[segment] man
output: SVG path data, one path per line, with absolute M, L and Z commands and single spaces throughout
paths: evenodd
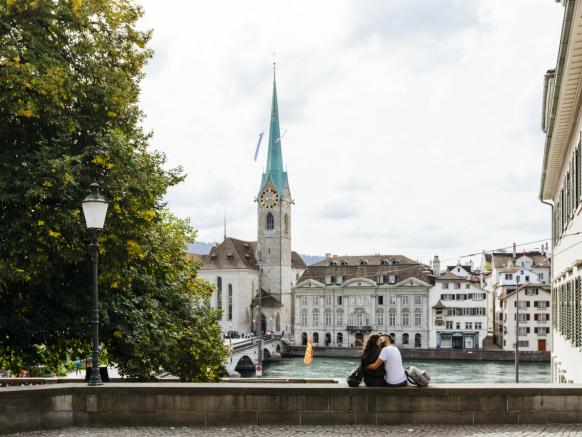
M 402 365 L 402 360 L 401 355 L 397 347 L 393 343 L 393 338 L 389 335 L 383 335 L 378 340 L 378 346 L 382 348 L 382 349 L 378 358 L 374 363 L 367 366 L 366 370 L 376 370 L 382 365 L 384 365 L 386 374 L 385 379 L 385 386 L 390 387 L 403 387 L 407 385 L 407 379 L 406 374 Z

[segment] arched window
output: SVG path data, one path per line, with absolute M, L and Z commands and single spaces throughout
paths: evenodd
M 318 344 L 319 342 L 319 335 L 316 331 L 314 334 L 313 332 L 313 343 Z
M 289 227 L 288 214 L 285 214 L 284 217 L 284 233 L 287 234 L 289 233 Z
M 421 335 L 422 334 L 418 333 L 416 334 L 415 335 L 415 347 L 420 348 L 421 346 Z
M 336 311 L 336 325 L 343 325 L 344 321 L 343 315 L 344 317 L 344 311 L 340 309 Z
M 331 332 L 330 334 L 329 332 L 325 334 L 325 346 L 329 346 L 331 343 Z
M 339 345 L 343 343 L 343 333 L 339 332 L 340 333 L 337 333 L 336 343 Z
M 222 279 L 219 275 L 217 278 L 217 309 L 222 309 Z
M 306 332 L 304 332 L 301 334 L 302 340 L 302 345 L 307 345 L 308 340 L 308 336 Z
M 396 335 L 397 334 L 393 333 L 388 334 L 390 335 L 392 339 L 394 344 L 396 344 Z
M 273 230 L 274 228 L 274 218 L 272 214 L 273 213 L 268 213 L 266 219 L 266 229 L 269 230 Z
M 409 335 L 408 333 L 404 333 L 402 337 L 402 344 L 407 345 L 409 344 Z

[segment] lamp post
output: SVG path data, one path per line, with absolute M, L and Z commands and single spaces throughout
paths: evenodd
M 519 308 L 520 304 L 519 299 L 519 276 L 516 271 L 516 333 L 515 340 L 516 338 L 515 347 L 515 382 L 519 384 L 519 315 L 520 317 Z
M 90 185 L 91 193 L 82 201 L 82 207 L 87 227 L 92 234 L 92 242 L 91 246 L 92 250 L 93 276 L 93 304 L 91 321 L 92 329 L 92 365 L 90 379 L 88 385 L 92 386 L 104 384 L 100 378 L 98 356 L 99 348 L 98 329 L 99 321 L 98 298 L 98 260 L 99 250 L 98 237 L 104 226 L 108 203 L 99 192 L 99 186 L 95 181 Z

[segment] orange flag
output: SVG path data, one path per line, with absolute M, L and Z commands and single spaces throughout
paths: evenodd
M 311 336 L 310 336 L 309 335 L 307 347 L 306 348 L 304 360 L 304 364 L 307 365 L 311 364 L 313 360 L 312 338 Z

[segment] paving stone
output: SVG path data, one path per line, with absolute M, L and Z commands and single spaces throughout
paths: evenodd
M 508 437 L 550 436 L 557 437 L 582 437 L 582 425 L 574 424 L 528 425 L 391 425 L 336 425 L 308 426 L 293 425 L 251 426 L 241 426 L 193 427 L 183 426 L 149 427 L 96 428 L 87 428 L 73 427 L 54 430 L 38 431 L 26 433 L 12 434 L 12 437 L 126 437 L 148 436 L 152 437 L 211 436 L 223 435 L 231 437 L 251 436 L 373 436 L 448 437 L 464 436 L 485 437 L 503 436 Z

